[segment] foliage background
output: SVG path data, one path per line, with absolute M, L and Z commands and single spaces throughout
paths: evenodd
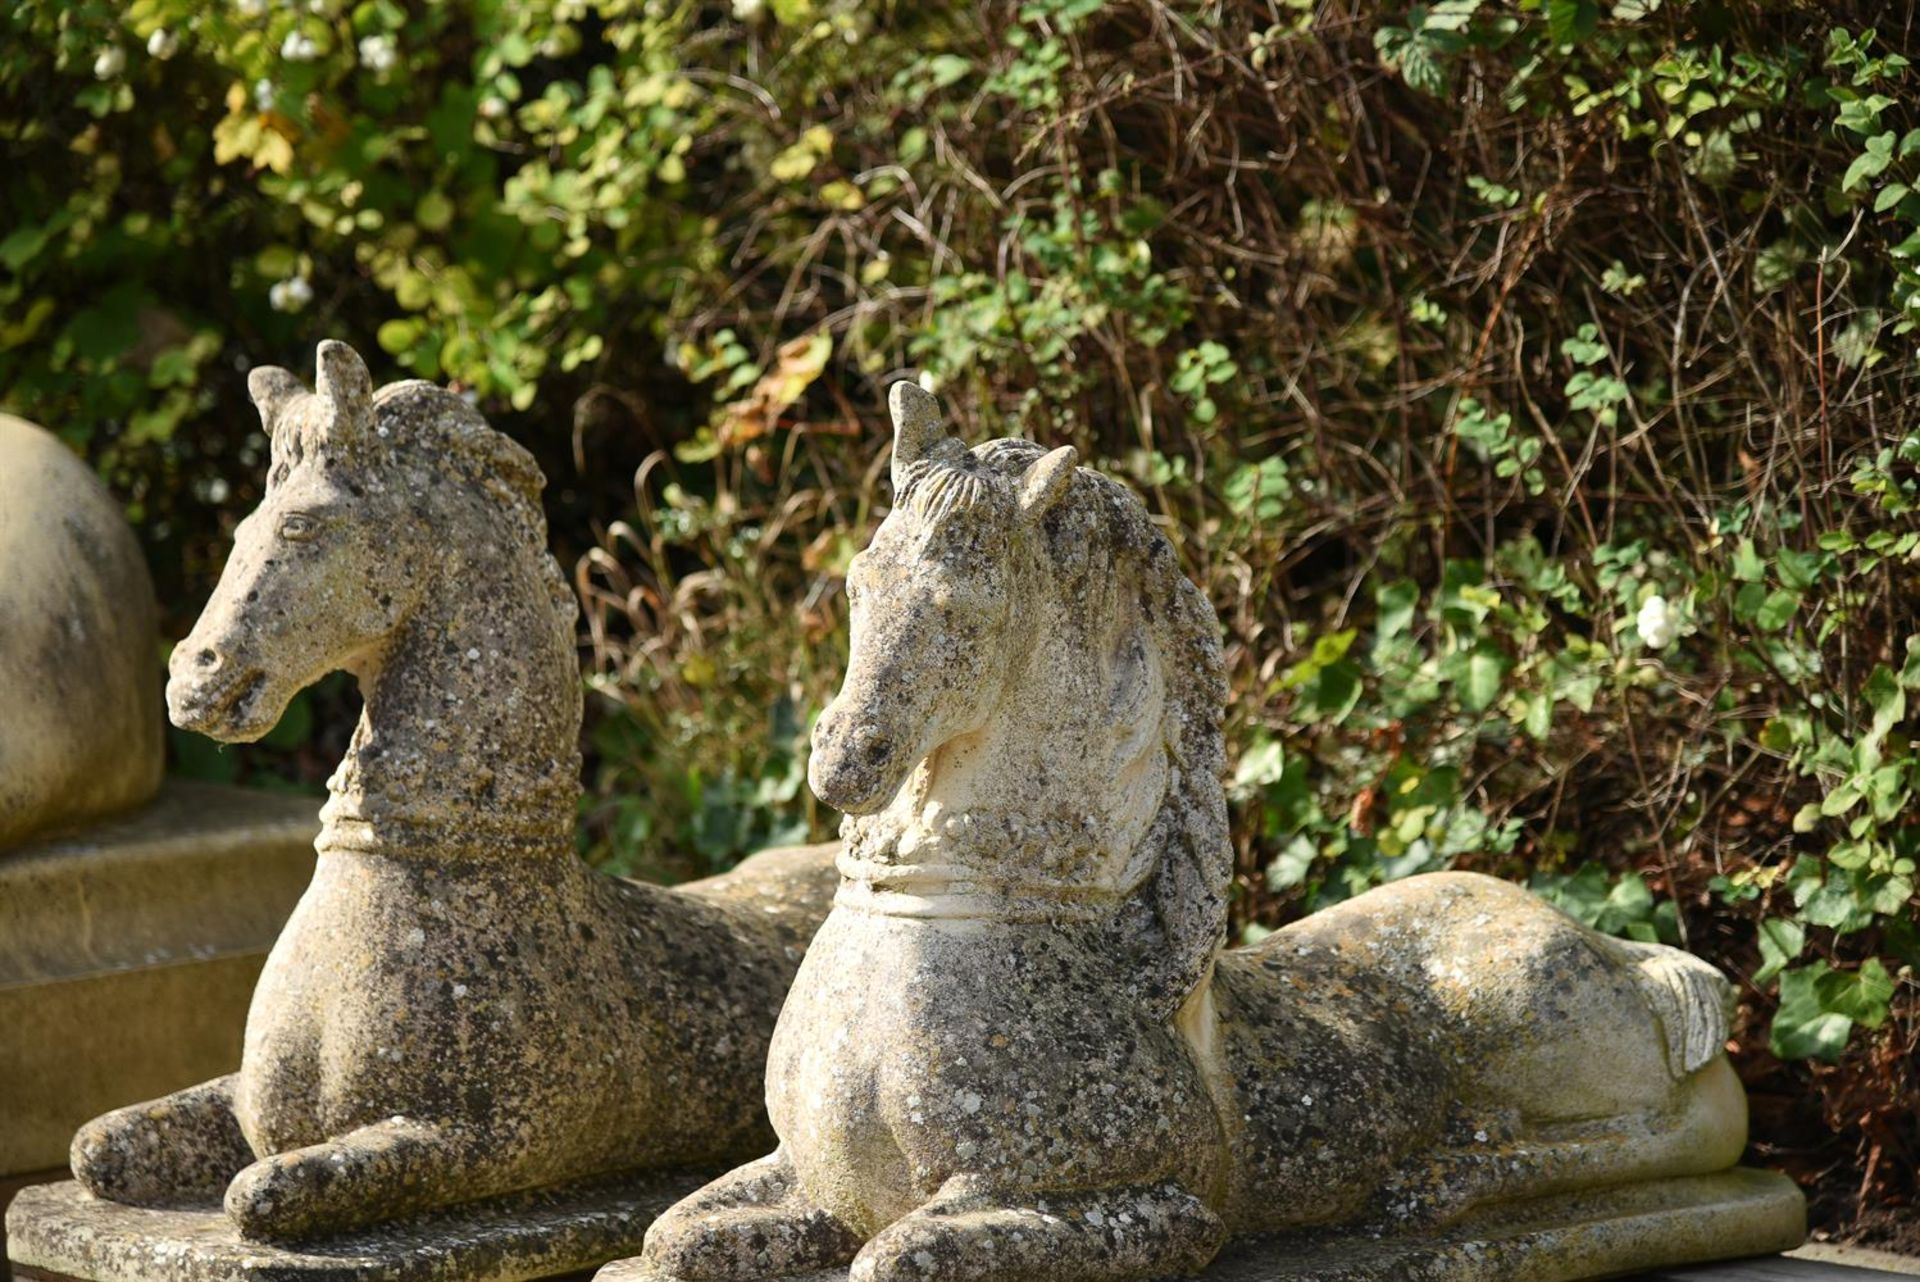
M 1914 381 L 1920 158 L 1912 4 L 1551 0 L 933 3 L 649 0 L 18 0 L 0 20 L 0 403 L 59 430 L 127 498 L 179 637 L 216 576 L 232 524 L 257 500 L 265 449 L 239 373 L 255 361 L 307 368 L 319 337 L 352 340 L 383 374 L 453 382 L 542 459 L 556 551 L 577 570 L 592 715 L 582 847 L 610 868 L 671 879 L 722 869 L 755 847 L 832 832 L 803 786 L 805 727 L 833 690 L 845 647 L 841 570 L 885 508 L 883 385 L 925 370 L 973 440 L 1010 432 L 1065 443 L 1141 490 L 1220 611 L 1232 670 L 1237 922 L 1248 937 L 1383 880 L 1453 864 L 1525 880 L 1601 929 L 1682 943 L 1726 966 L 1743 991 L 1735 1060 L 1753 1095 L 1755 1158 L 1802 1178 L 1825 1229 L 1914 1247 L 1920 935 L 1914 924 L 1919 443 Z M 338 680 L 302 699 L 266 746 L 237 753 L 179 736 L 181 770 L 311 788 L 342 751 L 355 695 Z

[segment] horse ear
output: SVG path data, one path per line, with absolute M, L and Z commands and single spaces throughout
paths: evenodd
M 944 425 L 937 398 L 910 380 L 901 380 L 893 384 L 889 392 L 889 407 L 895 431 L 891 470 L 896 491 L 903 487 L 907 466 L 928 456 L 944 437 Z
M 325 437 L 339 446 L 372 430 L 373 423 L 372 390 L 371 377 L 361 357 L 347 344 L 334 340 L 325 340 L 318 344 L 316 394 L 328 403 L 331 412 L 324 428 Z
M 295 375 L 283 368 L 272 366 L 258 366 L 249 371 L 247 383 L 250 396 L 260 412 L 263 425 L 270 437 L 283 408 L 297 396 L 306 394 L 306 388 Z
M 1029 522 L 1037 522 L 1068 492 L 1077 462 L 1077 451 L 1071 446 L 1064 446 L 1050 452 L 1032 464 L 1021 477 L 1019 503 L 1023 515 Z

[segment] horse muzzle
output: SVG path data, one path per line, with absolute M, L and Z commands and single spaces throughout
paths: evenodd
M 191 637 L 174 651 L 166 691 L 169 718 L 174 725 L 226 742 L 248 742 L 270 731 L 278 719 L 279 709 L 272 707 L 266 696 L 269 683 L 266 671 L 256 666 L 234 664 L 212 648 L 194 645 Z
M 811 789 L 822 802 L 846 814 L 863 815 L 883 808 L 897 793 L 912 765 L 896 739 L 871 725 L 848 725 L 829 708 L 815 727 L 807 774 Z

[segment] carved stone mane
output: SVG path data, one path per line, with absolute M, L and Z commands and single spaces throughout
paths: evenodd
M 1139 726 L 1143 755 L 1157 747 L 1165 752 L 1164 788 L 1138 845 L 1126 853 L 1118 887 L 1126 892 L 1117 913 L 1101 911 L 1136 957 L 1136 991 L 1149 1009 L 1168 1017 L 1208 974 L 1213 954 L 1224 939 L 1231 856 L 1222 783 L 1226 762 L 1222 724 L 1227 686 L 1213 611 L 1179 569 L 1174 551 L 1133 492 L 1090 469 L 1074 469 L 1069 490 L 1042 526 L 1050 592 L 1063 595 L 1051 608 L 1087 610 L 1092 637 L 1144 638 L 1143 656 L 1165 693 L 1156 724 Z M 998 440 L 969 451 L 949 437 L 896 470 L 896 505 L 913 517 L 918 537 L 927 538 L 951 521 L 1013 522 L 1019 518 L 1021 477 L 1048 452 L 1028 440 Z M 1087 882 L 1089 870 L 1064 866 L 1097 855 L 1100 832 L 1069 811 L 1016 816 L 1017 832 L 972 813 L 941 831 L 942 861 L 987 868 L 1011 849 L 1044 850 L 1049 875 Z M 886 863 L 900 839 L 900 813 L 891 810 L 847 821 L 848 857 L 854 862 Z M 1060 887 L 1060 900 L 1044 911 L 1069 913 L 1069 886 Z M 1113 662 L 1108 654 L 1071 655 L 1075 663 Z M 1015 602 L 1016 611 L 1040 604 Z

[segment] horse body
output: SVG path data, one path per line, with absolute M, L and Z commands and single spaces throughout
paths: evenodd
M 647 1256 L 665 1274 L 737 1282 L 853 1261 L 854 1279 L 1144 1279 L 1198 1270 L 1232 1232 L 1346 1224 L 1378 1231 L 1452 1221 L 1479 1203 L 1730 1167 L 1744 1144 L 1744 1100 L 1722 1054 L 1729 989 L 1711 968 L 1673 950 L 1603 939 L 1513 885 L 1468 874 L 1436 874 L 1383 887 L 1240 950 L 1221 950 L 1231 860 L 1222 788 L 1224 682 L 1214 617 L 1135 498 L 1115 484 L 1024 442 L 998 441 L 969 452 L 940 431 L 930 397 L 896 386 L 895 508 L 848 573 L 854 636 L 846 684 L 817 724 L 809 779 L 822 799 L 847 812 L 840 893 L 796 980 L 769 1052 L 769 1105 L 780 1147 L 665 1214 L 648 1234 Z
M 1122 1177 L 1209 1189 L 1222 1173 L 1218 1145 L 1193 1146 L 1189 1137 L 1215 1127 L 1209 1090 L 1177 1033 L 1158 1021 L 1113 1007 L 1105 941 L 1051 923 L 926 920 L 837 908 L 816 940 L 782 1017 L 768 1061 L 768 1109 L 802 1186 L 824 1211 L 868 1238 L 929 1202 L 956 1176 L 999 1187 L 1093 1188 Z M 1036 1001 L 1045 1002 L 1046 1020 L 1031 1018 Z
M 373 393 L 359 358 L 339 344 L 322 344 L 319 394 L 308 395 L 283 371 L 257 371 L 251 383 L 275 444 L 267 498 L 244 523 L 214 599 L 173 657 L 169 701 L 175 721 L 232 740 L 264 734 L 300 687 L 339 667 L 360 679 L 366 707 L 324 806 L 316 875 L 271 953 L 254 994 L 239 1073 L 90 1122 L 74 1140 L 75 1176 L 100 1196 L 142 1205 L 220 1196 L 246 1235 L 297 1239 L 448 1204 L 649 1166 L 709 1161 L 756 1150 L 767 1134 L 757 1090 L 776 1011 L 835 881 L 826 850 L 773 852 L 722 878 L 673 892 L 592 872 L 572 853 L 581 708 L 569 593 L 546 551 L 533 461 L 454 396 L 421 382 Z
M 1745 1142 L 1744 1096 L 1717 1046 L 1724 1041 L 1723 992 L 1709 993 L 1714 1010 L 1693 1013 L 1721 1029 L 1711 1057 L 1689 1064 L 1672 1058 L 1687 1031 L 1664 1020 L 1653 987 L 1693 978 L 1705 988 L 1725 983 L 1704 964 L 1672 949 L 1613 940 L 1585 928 L 1513 884 L 1476 874 L 1436 873 L 1390 884 L 1302 920 L 1248 948 L 1222 952 L 1212 1000 L 1223 1043 L 1216 1080 L 1230 1084 L 1234 1181 L 1222 1209 L 1235 1231 L 1262 1231 L 1362 1218 L 1378 1223 L 1444 1223 L 1480 1203 L 1524 1191 L 1529 1197 L 1612 1182 L 1720 1171 L 1737 1162 Z

